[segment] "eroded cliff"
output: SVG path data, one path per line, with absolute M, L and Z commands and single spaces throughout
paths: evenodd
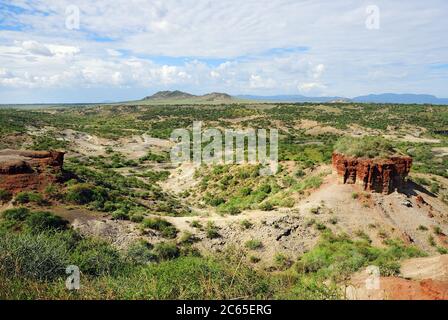
M 62 171 L 64 153 L 55 151 L 20 151 L 8 149 L 0 151 L 0 189 L 6 190 L 15 193 L 22 191 L 36 190 L 41 191 L 47 186 L 57 181 Z
M 405 185 L 405 179 L 409 173 L 412 165 L 412 158 L 405 156 L 393 156 L 386 158 L 357 158 L 334 152 L 332 158 L 333 167 L 341 178 L 343 184 L 352 184 L 356 183 L 361 184 L 366 191 L 372 191 L 387 194 L 394 192 L 396 190 L 401 190 Z

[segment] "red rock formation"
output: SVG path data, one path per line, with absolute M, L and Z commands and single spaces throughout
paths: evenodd
M 405 178 L 408 174 L 412 165 L 412 158 L 403 156 L 394 156 L 384 159 L 376 159 L 350 157 L 337 153 L 333 153 L 332 159 L 333 167 L 341 178 L 344 184 L 352 184 L 357 183 L 362 185 L 366 191 L 373 191 L 388 194 L 400 189 L 404 186 Z
M 32 190 L 42 191 L 47 186 L 57 181 L 59 175 L 62 171 L 64 153 L 53 151 L 27 151 L 5 150 L 0 150 L 0 188 L 14 193 Z

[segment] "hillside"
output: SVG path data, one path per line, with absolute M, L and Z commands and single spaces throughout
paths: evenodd
M 150 107 L 141 102 L 137 104 L 37 110 L 0 110 L 0 148 L 20 150 L 59 150 L 65 152 L 62 174 L 51 180 L 47 169 L 28 170 L 24 165 L 5 164 L 0 171 L 0 181 L 14 181 L 18 188 L 9 183 L 0 187 L 0 282 L 5 283 L 0 290 L 0 297 L 79 298 L 103 298 L 106 289 L 110 298 L 162 299 L 195 298 L 262 298 L 327 299 L 344 298 L 339 289 L 348 278 L 370 265 L 379 266 L 382 276 L 399 283 L 403 282 L 401 263 L 406 259 L 426 256 L 437 257 L 448 252 L 448 151 L 448 139 L 437 132 L 448 127 L 448 110 L 444 107 L 409 105 L 360 105 L 356 103 L 276 104 L 244 104 L 156 105 L 165 100 L 177 101 L 228 98 L 218 93 L 193 97 L 181 92 L 163 92 L 145 100 L 156 103 Z M 203 121 L 203 128 L 279 128 L 279 173 L 263 177 L 257 164 L 195 166 L 191 163 L 174 164 L 170 161 L 171 133 L 175 128 L 191 128 L 192 121 Z M 381 193 L 360 183 L 344 183 L 339 166 L 330 166 L 334 150 L 351 156 L 364 157 L 366 165 L 377 157 L 405 153 L 414 160 L 401 190 Z M 55 289 L 65 281 L 66 261 L 81 267 L 84 277 L 83 288 L 76 297 L 69 292 Z M 344 161 L 344 171 L 356 173 L 356 177 L 383 177 L 391 168 L 387 162 L 368 170 L 367 166 L 351 167 L 350 161 Z M 52 265 L 35 268 L 42 260 L 64 266 L 59 273 L 47 275 Z M 237 291 L 231 284 L 233 280 L 241 285 Z M 35 188 L 34 178 L 43 182 Z M 424 275 L 424 280 L 438 276 Z M 60 232 L 48 234 L 48 229 Z M 236 264 L 241 272 L 235 273 Z
M 202 104 L 206 103 L 217 104 L 226 103 L 239 102 L 240 100 L 229 95 L 225 93 L 221 93 L 215 92 L 202 95 L 195 95 L 177 90 L 173 91 L 160 91 L 150 96 L 145 97 L 140 101 L 134 101 L 130 103 L 149 104 Z

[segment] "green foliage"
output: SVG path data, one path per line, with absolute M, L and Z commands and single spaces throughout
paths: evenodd
M 249 220 L 245 219 L 243 220 L 241 220 L 240 224 L 242 229 L 245 230 L 252 228 L 253 224 Z
M 347 136 L 338 140 L 333 148 L 337 152 L 348 156 L 373 158 L 378 157 L 387 157 L 395 153 L 396 153 L 391 143 L 385 139 L 381 137 L 377 136 L 365 136 L 361 138 Z
M 158 259 L 163 260 L 169 260 L 177 258 L 179 256 L 180 252 L 175 243 L 169 242 L 163 242 L 156 244 L 154 247 L 154 252 L 158 258 Z
M 248 240 L 245 244 L 245 247 L 249 249 L 254 250 L 262 248 L 263 245 L 261 241 L 257 239 L 250 239 L 252 240 Z
M 267 201 L 263 202 L 263 203 L 259 205 L 260 210 L 267 211 L 272 211 L 274 209 L 274 205 L 270 202 L 268 201 Z
M 193 220 L 190 224 L 191 227 L 201 229 L 202 227 L 201 223 L 199 221 L 195 220 Z
M 143 220 L 142 224 L 144 228 L 147 228 L 155 230 L 161 232 L 162 236 L 166 238 L 171 239 L 176 238 L 178 231 L 171 223 L 163 219 L 159 218 L 149 218 L 144 220 Z
M 15 208 L 6 210 L 2 212 L 2 217 L 7 220 L 18 221 L 16 222 L 25 221 L 30 214 L 30 210 L 27 208 L 21 207 L 19 208 Z
M 1 235 L 0 240 L 0 274 L 10 277 L 27 278 L 41 280 L 49 280 L 54 279 L 64 274 L 66 266 L 68 265 L 69 257 L 67 248 L 60 234 L 49 234 L 41 233 L 36 235 L 28 233 L 17 234 L 11 233 L 6 233 Z
M 145 265 L 151 262 L 157 261 L 157 255 L 153 251 L 153 246 L 148 243 L 144 241 L 138 241 L 127 248 L 124 259 L 128 262 L 134 265 Z
M 2 203 L 9 202 L 12 198 L 12 193 L 6 190 L 2 189 L 0 189 L 0 203 Z
M 41 150 L 45 151 L 52 150 L 64 150 L 68 147 L 68 143 L 65 141 L 54 138 L 55 134 L 53 133 L 49 133 L 41 136 L 37 136 L 33 138 L 33 144 L 31 147 L 32 150 Z
M 56 216 L 49 212 L 36 212 L 27 216 L 25 223 L 26 227 L 33 233 L 40 233 L 46 231 L 61 231 L 67 229 L 68 222 L 61 218 Z
M 42 205 L 46 203 L 44 198 L 41 194 L 33 192 L 29 192 L 23 191 L 24 192 L 19 192 L 15 197 L 14 199 L 16 203 L 22 204 L 33 203 L 38 205 Z
M 67 200 L 74 203 L 82 205 L 90 203 L 94 201 L 97 197 L 97 195 L 95 191 L 95 187 L 93 185 L 82 183 L 84 184 L 76 184 L 69 187 L 66 197 Z
M 109 244 L 101 240 L 89 239 L 83 239 L 77 244 L 72 253 L 70 259 L 71 264 L 78 266 L 83 273 L 95 276 L 114 274 L 122 271 L 125 265 L 118 251 Z
M 211 239 L 220 238 L 219 229 L 213 222 L 209 221 L 205 229 L 207 238 Z
M 168 162 L 169 160 L 169 153 L 166 152 L 162 153 L 154 153 L 150 151 L 149 151 L 147 155 L 139 159 L 140 162 L 149 161 L 157 162 L 159 163 Z
M 296 264 L 295 269 L 301 273 L 313 273 L 318 276 L 326 278 L 341 279 L 358 270 L 369 265 L 379 266 L 381 274 L 386 276 L 395 275 L 399 272 L 399 261 L 402 259 L 423 256 L 424 254 L 415 247 L 407 246 L 397 241 L 387 241 L 388 248 L 376 248 L 371 246 L 369 242 L 364 240 L 358 241 L 354 241 L 345 235 L 335 235 L 330 232 L 324 232 L 320 243 L 310 251 L 304 254 Z

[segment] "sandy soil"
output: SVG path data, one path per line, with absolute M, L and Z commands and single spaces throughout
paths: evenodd
M 382 277 L 376 278 L 367 269 L 353 275 L 346 285 L 345 290 L 347 299 L 358 300 L 448 300 L 448 255 L 432 257 L 410 259 L 402 262 L 401 268 L 401 273 L 399 277 Z

